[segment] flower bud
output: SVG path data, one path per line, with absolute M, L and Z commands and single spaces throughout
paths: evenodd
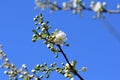
M 28 67 L 24 64 L 23 63 L 22 68 L 26 69 Z
M 32 42 L 36 42 L 36 39 L 32 39 Z
M 47 44 L 47 48 L 49 48 L 53 47 L 53 44 Z
M 6 57 L 5 62 L 9 62 L 9 59 L 7 58 Z
M 75 80 L 73 77 L 69 80 Z
M 67 7 L 67 3 L 65 2 L 62 3 L 63 7 L 67 8 L 65 7 Z
M 44 23 L 41 24 L 43 28 L 44 27 L 47 25 Z
M 105 2 L 103 2 L 102 5 L 105 6 L 108 4 Z
M 35 76 L 33 75 L 29 75 L 30 78 L 33 78 Z
M 23 78 L 25 76 L 21 75 L 20 74 L 19 78 Z
M 4 74 L 8 74 L 8 71 L 4 71 Z
M 82 67 L 81 71 L 85 72 L 87 69 L 87 67 Z
M 42 28 L 42 32 L 43 32 L 47 29 L 44 28 Z
M 32 69 L 31 72 L 34 73 L 36 72 L 35 69 Z

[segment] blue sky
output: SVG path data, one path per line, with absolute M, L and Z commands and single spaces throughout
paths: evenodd
M 45 62 L 49 64 L 55 62 L 59 64 L 62 62 L 65 62 L 64 58 L 60 54 L 58 59 L 55 59 L 54 56 L 41 41 L 35 42 L 37 43 L 32 43 L 31 38 L 32 40 L 32 29 L 36 28 L 33 21 L 33 18 L 41 12 L 42 12 L 45 19 L 50 21 L 50 25 L 52 25 L 54 30 L 55 29 L 57 28 L 65 32 L 67 35 L 68 40 L 67 41 L 70 45 L 70 47 L 63 47 L 63 49 L 68 57 L 69 57 L 69 60 L 77 60 L 77 67 L 79 70 L 82 66 L 86 66 L 88 67 L 88 71 L 84 73 L 85 72 L 80 72 L 80 73 L 83 77 L 86 80 L 120 80 L 120 68 L 119 70 L 120 65 L 119 60 L 120 62 L 120 42 L 106 27 L 99 19 L 95 20 L 91 17 L 95 14 L 94 12 L 84 11 L 83 13 L 84 17 L 80 17 L 79 14 L 75 15 L 73 15 L 71 11 L 61 11 L 55 12 L 51 14 L 48 10 L 44 11 L 35 11 L 34 8 L 35 7 L 34 0 L 1 0 L 0 3 L 0 43 L 4 46 L 3 50 L 8 56 L 11 62 L 15 64 L 19 69 L 24 62 L 28 67 L 30 71 L 35 65 L 36 64 L 41 64 Z M 105 14 L 107 21 L 113 26 L 116 31 L 120 34 L 120 15 L 116 14 L 112 14 L 112 15 Z M 109 4 L 107 8 L 112 9 L 116 9 L 116 6 L 119 2 L 119 0 L 101 0 L 102 2 L 105 1 Z M 50 78 L 49 80 L 67 80 L 61 75 L 59 75 L 55 73 L 53 73 Z M 3 74 L 3 70 L 0 70 L 0 80 L 8 80 L 7 76 Z M 86 6 L 90 0 L 83 0 L 86 2 Z M 65 0 L 61 0 L 60 2 L 64 1 Z M 78 78 L 75 79 L 78 80 Z

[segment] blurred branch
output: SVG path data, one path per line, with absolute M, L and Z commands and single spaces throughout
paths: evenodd
M 119 42 L 120 40 L 120 35 L 113 27 L 105 18 L 102 18 L 100 19 L 101 21 L 108 31 L 110 31 L 110 33 L 112 33 L 118 40 Z
M 36 2 L 35 2 L 37 7 L 40 8 L 45 9 L 46 8 L 50 8 L 51 11 L 65 10 L 69 10 L 74 11 L 75 10 L 79 12 L 80 10 L 80 12 L 83 11 L 93 11 L 94 13 L 94 10 L 93 8 L 94 7 L 89 6 L 91 7 L 86 7 L 82 1 L 83 0 L 71 0 L 67 3 L 68 2 L 63 2 L 66 3 L 62 6 L 58 5 L 57 2 L 52 2 L 49 0 L 44 0 L 42 1 L 36 0 Z M 110 9 L 106 9 L 105 6 L 107 5 L 102 5 L 102 2 L 100 5 L 103 10 L 99 12 L 102 13 L 115 14 L 120 14 L 120 10 L 118 6 L 118 9 L 114 10 Z M 73 5 L 75 1 L 79 1 L 77 2 L 79 3 L 76 2 L 76 7 L 73 6 L 75 5 Z M 96 5 L 94 1 L 94 4 L 92 5 L 95 6 Z

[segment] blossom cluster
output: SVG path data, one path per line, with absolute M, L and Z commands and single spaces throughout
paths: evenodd
M 46 72 L 47 76 L 51 74 L 50 73 L 53 71 L 56 71 L 61 74 L 65 76 L 65 77 L 70 79 L 73 80 L 75 79 L 73 78 L 76 74 L 78 71 L 78 69 L 77 71 L 75 67 L 76 65 L 76 61 L 69 62 L 69 61 L 66 56 L 61 47 L 62 46 L 68 46 L 70 45 L 66 43 L 67 37 L 66 38 L 66 33 L 60 30 L 56 29 L 52 32 L 50 33 L 49 29 L 52 27 L 47 24 L 50 22 L 46 21 L 48 22 L 44 22 L 44 20 L 42 14 L 39 15 L 34 18 L 35 25 L 38 27 L 34 30 L 33 29 L 34 35 L 33 33 L 32 41 L 35 42 L 38 40 L 42 40 L 45 45 L 46 43 L 46 45 L 48 48 L 49 49 L 54 53 L 62 53 L 67 62 L 65 65 L 64 63 L 62 68 L 57 67 L 57 65 L 55 64 L 50 67 L 52 68 L 48 68 L 48 65 L 47 64 L 40 66 L 40 65 L 35 68 L 35 70 L 38 70 L 38 72 L 45 71 L 45 74 Z M 84 67 L 80 70 L 84 72 L 85 72 L 87 68 L 85 67 Z M 58 56 L 59 55 L 56 55 L 56 59 Z M 82 78 L 81 76 L 81 80 L 83 80 Z
M 39 15 L 34 18 L 35 25 L 38 27 L 34 30 L 32 30 L 34 34 L 33 33 L 32 40 L 34 42 L 36 42 L 38 40 L 43 40 L 43 42 L 48 48 L 49 49 L 54 53 L 56 53 L 56 59 L 58 56 L 57 52 L 58 53 L 62 53 L 62 54 L 65 59 L 67 63 L 65 65 L 62 61 L 62 67 L 58 67 L 55 61 L 53 64 L 48 65 L 47 63 L 41 64 L 37 64 L 31 71 L 31 72 L 29 71 L 27 66 L 25 65 L 27 64 L 24 64 L 20 67 L 22 68 L 16 68 L 15 64 L 11 63 L 10 62 L 6 55 L 3 51 L 1 45 L 0 48 L 0 61 L 3 61 L 3 64 L 0 64 L 0 68 L 4 68 L 7 69 L 3 72 L 8 75 L 10 80 L 18 80 L 18 78 L 20 78 L 24 80 L 40 80 L 45 76 L 47 78 L 49 78 L 51 72 L 56 71 L 58 73 L 71 80 L 74 80 L 74 76 L 79 76 L 81 80 L 83 80 L 83 79 L 78 73 L 79 70 L 76 69 L 76 61 L 69 62 L 68 58 L 67 57 L 63 51 L 61 47 L 64 46 L 68 46 L 70 45 L 66 43 L 67 37 L 66 38 L 66 33 L 60 30 L 56 29 L 51 33 L 49 31 L 50 28 L 53 28 L 47 24 L 50 22 L 44 22 L 42 14 Z M 86 67 L 82 67 L 80 71 L 81 71 L 85 72 L 87 69 Z M 39 74 L 41 75 L 38 75 Z
M 9 76 L 9 80 L 18 80 L 18 78 L 22 78 L 24 80 L 39 80 L 41 79 L 37 76 L 36 75 L 38 74 L 32 74 L 33 72 L 33 69 L 31 72 L 32 72 L 30 75 L 30 73 L 28 70 L 26 65 L 24 64 L 20 67 L 22 68 L 16 68 L 15 64 L 11 63 L 10 62 L 8 58 L 7 57 L 7 56 L 2 49 L 1 47 L 0 50 L 0 61 L 4 61 L 2 62 L 4 63 L 0 64 L 0 69 L 5 68 L 3 69 L 7 69 L 4 71 L 4 75 L 5 74 Z
M 0 68 L 4 68 L 8 69 L 3 72 L 8 75 L 9 75 L 9 79 L 12 80 L 12 79 L 14 80 L 18 80 L 18 78 L 20 78 L 26 80 L 40 80 L 45 76 L 47 78 L 49 78 L 51 73 L 52 72 L 54 71 L 62 75 L 71 80 L 74 80 L 74 74 L 75 76 L 74 71 L 76 70 L 75 66 L 76 68 L 76 61 L 73 61 L 69 64 L 71 64 L 73 68 L 72 70 L 70 66 L 67 62 L 66 64 L 62 62 L 61 65 L 62 63 L 62 68 L 58 67 L 56 62 L 55 62 L 52 64 L 48 65 L 47 63 L 42 64 L 38 64 L 35 66 L 36 67 L 32 69 L 31 72 L 29 71 L 26 65 L 27 64 L 24 64 L 20 67 L 22 68 L 16 68 L 15 64 L 11 63 L 10 62 L 5 53 L 0 49 L 0 59 L 4 61 L 4 62 L 1 66 L 0 64 Z M 85 67 L 81 68 L 81 72 L 82 70 L 83 72 L 87 70 L 86 69 L 88 68 Z M 41 75 L 36 75 L 39 73 Z
M 39 15 L 34 18 L 35 25 L 37 26 L 36 30 L 33 30 L 34 34 L 33 33 L 32 41 L 35 42 L 38 40 L 44 40 L 43 43 L 47 45 L 46 46 L 54 53 L 58 53 L 57 52 L 59 53 L 61 51 L 57 48 L 58 44 L 59 46 L 63 46 L 63 45 L 67 46 L 70 45 L 66 43 L 67 37 L 66 38 L 66 33 L 60 30 L 56 29 L 51 33 L 50 34 L 49 29 L 52 27 L 47 24 L 50 22 L 46 21 L 48 22 L 44 22 L 42 14 Z
M 41 65 L 37 64 L 35 67 L 35 71 L 42 72 L 46 73 L 44 74 L 43 74 L 40 76 L 42 80 L 43 76 L 47 76 L 45 77 L 49 78 L 52 71 L 53 72 L 54 71 L 62 75 L 71 80 L 74 80 L 74 75 L 75 77 L 74 71 L 76 70 L 75 66 L 76 68 L 76 61 L 72 61 L 70 64 L 72 65 L 73 69 L 71 69 L 69 64 L 68 63 L 64 64 L 62 61 L 61 65 L 62 63 L 62 68 L 58 67 L 56 63 L 55 62 L 52 64 L 50 64 L 50 66 L 46 63 L 45 63 Z M 82 67 L 81 70 L 82 71 L 84 72 L 88 69 L 86 67 Z

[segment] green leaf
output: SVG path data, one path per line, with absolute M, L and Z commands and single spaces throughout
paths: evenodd
M 43 34 L 42 37 L 42 38 L 46 38 L 47 34 Z

